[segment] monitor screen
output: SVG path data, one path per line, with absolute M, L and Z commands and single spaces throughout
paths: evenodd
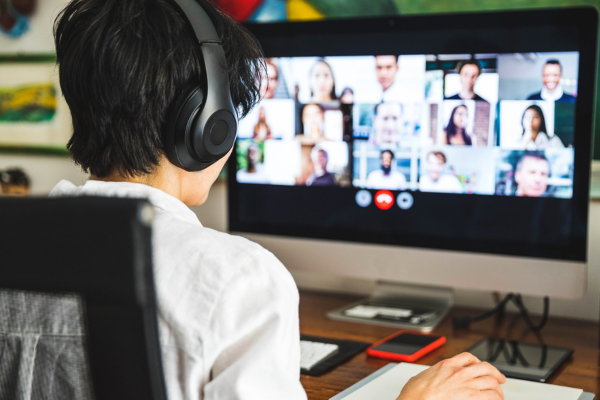
M 262 100 L 239 125 L 230 180 L 233 198 L 230 204 L 230 219 L 233 230 L 355 241 L 576 260 L 582 260 L 581 225 L 574 224 L 574 216 L 579 213 L 577 197 L 587 196 L 587 173 L 576 167 L 576 158 L 590 165 L 590 131 L 576 129 L 580 87 L 580 44 L 574 39 L 570 46 L 532 42 L 525 52 L 516 45 L 513 52 L 506 52 L 507 45 L 497 46 L 493 37 L 482 52 L 471 51 L 468 42 L 460 52 L 431 52 L 434 48 L 423 39 L 421 53 L 403 52 L 401 46 L 380 46 L 369 53 L 341 44 L 330 54 L 316 47 L 313 55 L 268 54 Z

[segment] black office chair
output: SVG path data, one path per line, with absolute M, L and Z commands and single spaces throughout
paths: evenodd
M 98 400 L 167 400 L 159 346 L 155 291 L 152 266 L 151 233 L 152 208 L 145 200 L 84 197 L 74 198 L 28 199 L 0 199 L 0 399 L 55 399 L 65 400 L 91 398 Z M 29 388 L 18 384 L 24 379 L 29 379 Z M 30 336 L 30 344 L 18 340 Z M 32 378 L 23 377 L 23 373 L 32 373 Z

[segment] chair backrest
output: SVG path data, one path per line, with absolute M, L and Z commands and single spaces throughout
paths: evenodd
M 57 298 L 59 313 L 51 318 L 72 319 L 63 323 L 74 324 L 68 301 L 74 293 L 81 301 L 83 313 L 81 320 L 85 334 L 84 342 L 91 375 L 92 397 L 98 400 L 166 400 L 166 394 L 158 336 L 155 289 L 152 266 L 151 233 L 152 207 L 145 200 L 87 197 L 32 199 L 0 199 L 0 290 L 5 296 L 0 296 L 0 324 L 10 324 L 12 306 L 6 302 L 28 299 L 29 303 L 21 313 L 34 318 L 38 322 L 51 317 L 42 309 L 49 302 L 40 301 L 37 294 L 48 294 Z M 0 380 L 4 379 L 1 372 L 11 369 L 4 363 L 0 345 Z M 44 379 L 60 380 L 60 367 L 58 372 L 32 370 L 43 374 L 54 373 L 59 375 Z M 11 332 L 0 332 L 6 336 Z

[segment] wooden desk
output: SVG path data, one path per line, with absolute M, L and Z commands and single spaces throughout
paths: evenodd
M 446 336 L 448 340 L 444 346 L 419 360 L 420 364 L 430 365 L 464 351 L 485 337 L 494 337 L 573 348 L 575 354 L 550 378 L 549 383 L 579 388 L 596 394 L 600 394 L 600 352 L 597 347 L 599 331 L 598 323 L 560 318 L 550 318 L 545 328 L 538 334 L 532 332 L 528 329 L 520 316 L 511 314 L 506 315 L 502 320 L 492 319 L 473 324 L 469 330 L 454 330 L 451 325 L 451 316 L 465 314 L 476 315 L 482 311 L 463 309 L 455 309 L 435 332 Z M 300 298 L 300 329 L 302 334 L 367 342 L 372 343 L 394 333 L 397 329 L 364 324 L 329 320 L 324 314 L 329 311 L 357 300 L 360 297 L 301 291 Z M 364 352 L 320 377 L 301 376 L 301 381 L 308 395 L 309 400 L 327 400 L 387 364 L 388 361 L 367 357 Z

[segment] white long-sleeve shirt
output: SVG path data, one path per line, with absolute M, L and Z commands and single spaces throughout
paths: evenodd
M 274 255 L 260 246 L 243 238 L 223 233 L 203 227 L 193 212 L 179 200 L 157 189 L 142 184 L 90 181 L 79 187 L 62 180 L 52 191 L 50 196 L 103 196 L 147 198 L 156 210 L 152 236 L 155 278 L 157 288 L 159 328 L 164 370 L 169 400 L 256 400 L 275 399 L 306 400 L 306 395 L 299 381 L 299 361 L 300 355 L 298 309 L 299 297 L 297 288 L 290 274 Z
M 519 141 L 518 144 L 519 149 L 526 150 L 541 150 L 551 148 L 564 148 L 564 145 L 558 136 L 554 135 L 550 136 L 543 132 L 538 133 L 535 140 L 533 140 L 531 132 L 526 132 Z

